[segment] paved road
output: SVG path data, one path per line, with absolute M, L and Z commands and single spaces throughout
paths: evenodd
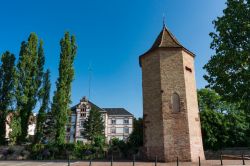
M 61 161 L 60 162 L 46 161 L 42 162 L 32 161 L 0 161 L 0 166 L 68 166 L 68 164 L 65 160 L 65 162 Z M 224 160 L 223 163 L 224 166 L 238 166 L 242 165 L 242 161 L 238 160 Z M 206 161 L 202 161 L 201 166 L 218 166 L 220 165 L 220 161 L 218 160 L 208 160 Z M 70 166 L 89 166 L 89 162 L 76 161 L 72 161 L 70 164 Z M 98 162 L 93 161 L 91 166 L 109 166 L 111 165 L 110 162 Z M 115 162 L 114 161 L 113 166 L 132 166 L 132 162 Z M 155 166 L 155 164 L 151 162 L 137 162 L 136 161 L 135 166 Z M 183 163 L 179 163 L 179 166 L 198 166 L 198 163 L 187 163 L 189 162 Z M 158 163 L 157 166 L 176 166 L 176 163 Z M 245 163 L 250 166 L 250 160 L 246 160 Z

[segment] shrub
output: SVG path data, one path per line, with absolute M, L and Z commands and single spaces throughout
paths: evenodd
M 138 147 L 135 146 L 129 142 L 126 142 L 122 140 L 117 139 L 119 138 L 115 138 L 111 140 L 111 143 L 109 148 L 109 152 L 113 154 L 119 154 L 119 157 L 130 158 L 134 155 L 133 154 L 137 153 L 138 151 Z
M 11 155 L 15 152 L 14 147 L 10 146 L 7 150 L 7 155 Z
M 98 158 L 102 158 L 104 157 L 103 152 L 102 140 L 97 139 L 100 140 L 96 142 L 96 146 L 79 142 L 77 143 L 57 144 L 46 144 L 48 145 L 42 144 L 37 144 L 29 145 L 27 149 L 30 153 L 30 158 L 33 159 L 66 159 L 69 157 L 72 159 L 83 159 Z
M 44 151 L 45 145 L 43 144 L 33 144 L 31 145 L 27 148 L 30 152 L 31 155 L 29 156 L 33 159 L 42 159 L 43 156 L 42 155 L 43 149 Z

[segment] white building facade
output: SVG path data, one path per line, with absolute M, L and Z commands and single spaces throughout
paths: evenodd
M 70 121 L 69 125 L 66 128 L 67 132 L 66 133 L 66 138 L 67 142 L 81 142 L 86 143 L 89 141 L 84 137 L 83 133 L 84 129 L 83 125 L 84 123 L 87 119 L 89 115 L 89 111 L 94 108 L 99 111 L 101 112 L 103 119 L 105 129 L 104 130 L 104 134 L 106 138 L 107 143 L 108 142 L 113 138 L 117 138 L 121 140 L 126 140 L 131 133 L 133 129 L 133 115 L 123 108 L 101 108 L 89 101 L 88 101 L 86 97 L 85 97 L 80 100 L 80 103 L 71 108 L 71 116 L 69 117 Z
M 117 139 L 126 141 L 130 134 L 132 133 L 133 129 L 133 115 L 123 108 L 103 108 L 107 111 L 107 115 L 108 119 L 106 124 L 107 132 L 107 141 L 109 142 L 110 140 L 114 138 L 119 138 Z

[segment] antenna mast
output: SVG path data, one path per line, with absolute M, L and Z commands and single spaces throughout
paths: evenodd
M 89 94 L 88 95 L 90 101 L 91 93 L 91 83 L 92 69 L 91 64 L 90 62 L 88 70 L 89 74 L 89 87 L 88 92 Z

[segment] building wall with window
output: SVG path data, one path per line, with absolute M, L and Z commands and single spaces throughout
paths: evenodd
M 67 132 L 66 133 L 66 138 L 67 142 L 76 142 L 80 141 L 81 142 L 86 143 L 89 141 L 84 137 L 83 133 L 84 129 L 83 125 L 84 123 L 87 119 L 89 115 L 89 112 L 93 107 L 102 113 L 104 124 L 105 129 L 104 130 L 104 134 L 106 138 L 107 143 L 108 142 L 113 138 L 117 138 L 121 140 L 126 140 L 133 129 L 133 115 L 123 108 L 101 108 L 89 101 L 88 101 L 86 97 L 85 97 L 79 101 L 81 102 L 75 106 L 71 108 L 70 122 L 68 126 L 66 128 Z
M 78 104 L 71 108 L 71 114 L 69 118 L 70 120 L 69 126 L 67 126 L 66 139 L 67 142 L 80 142 L 87 143 L 88 141 L 84 136 L 83 134 L 84 130 L 84 123 L 87 119 L 89 115 L 89 112 L 93 107 L 102 113 L 103 117 L 104 125 L 105 125 L 107 120 L 106 115 L 107 114 L 105 110 L 99 107 L 92 103 L 93 102 L 88 101 L 86 97 L 83 97 Z M 104 133 L 105 137 L 107 136 L 106 131 L 105 129 Z
M 103 108 L 107 111 L 108 119 L 107 128 L 108 132 L 107 135 L 107 139 L 108 143 L 111 139 L 115 138 L 119 138 L 117 139 L 126 141 L 128 137 L 131 133 L 133 129 L 133 115 L 123 108 Z

